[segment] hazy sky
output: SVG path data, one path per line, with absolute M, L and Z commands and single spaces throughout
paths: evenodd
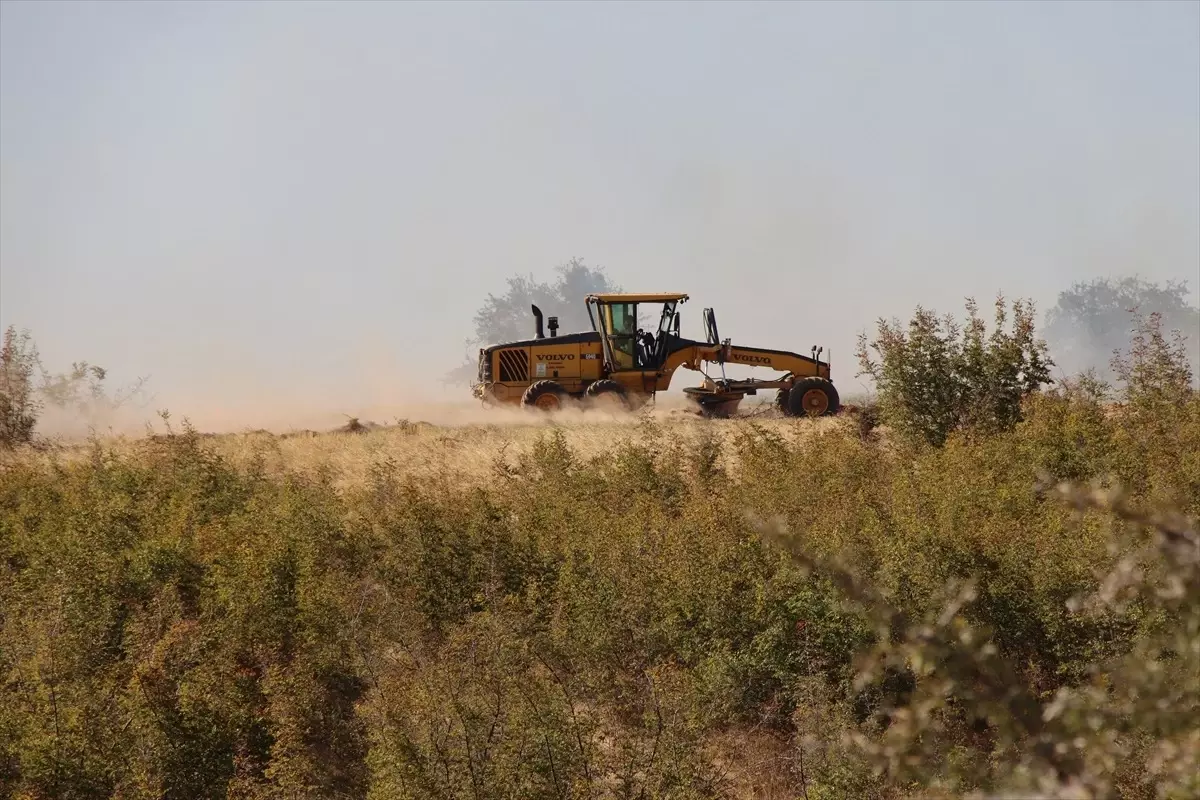
M 833 349 L 835 380 L 854 391 L 853 338 L 879 316 L 906 316 L 917 303 L 956 313 L 969 293 L 986 307 L 997 291 L 1036 298 L 1043 312 L 1074 279 L 1137 272 L 1150 279 L 1186 278 L 1200 291 L 1200 2 L 606 3 L 32 2 L 0 2 L 0 324 L 30 328 L 52 366 L 83 358 L 108 366 L 117 383 L 148 373 L 161 406 L 188 411 L 300 400 L 346 407 L 439 388 L 438 377 L 461 359 L 474 310 L 514 272 L 550 277 L 554 266 L 576 256 L 603 267 L 628 290 L 688 291 L 683 331 L 701 335 L 700 308 L 715 305 L 722 334 L 747 344 L 807 351 L 814 342 Z

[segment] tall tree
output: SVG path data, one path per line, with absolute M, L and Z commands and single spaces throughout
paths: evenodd
M 1110 364 L 1113 354 L 1127 348 L 1139 317 L 1160 314 L 1162 330 L 1181 334 L 1194 373 L 1200 371 L 1200 309 L 1187 303 L 1188 287 L 1185 281 L 1168 281 L 1164 286 L 1135 277 L 1123 277 L 1115 280 L 1107 278 L 1077 283 L 1059 294 L 1057 304 L 1047 312 L 1045 332 L 1055 362 L 1069 376 L 1093 369 L 1096 376 L 1110 383 L 1119 381 Z
M 602 267 L 590 267 L 577 257 L 555 268 L 556 278 L 551 282 L 537 281 L 532 274 L 507 278 L 507 291 L 502 295 L 489 294 L 474 316 L 474 335 L 466 341 L 468 353 L 462 365 L 446 374 L 444 382 L 451 385 L 468 385 L 475 380 L 478 360 L 472 351 L 489 344 L 529 338 L 535 333 L 531 305 L 538 305 L 546 316 L 557 316 L 562 333 L 590 330 L 591 324 L 584 303 L 585 294 L 596 292 L 620 292 L 620 288 L 609 279 Z
M 29 331 L 18 332 L 13 325 L 5 330 L 0 348 L 0 449 L 7 449 L 34 442 L 37 424 L 47 407 L 68 412 L 83 421 L 96 422 L 141 395 L 147 378 L 139 378 L 134 384 L 114 394 L 109 394 L 106 387 L 107 370 L 84 361 L 72 363 L 71 371 L 57 374 L 46 371 L 37 347 Z

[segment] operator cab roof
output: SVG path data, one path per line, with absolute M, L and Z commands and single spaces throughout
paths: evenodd
M 661 303 L 673 301 L 684 301 L 688 300 L 688 295 L 681 293 L 661 293 L 639 294 L 611 293 L 613 294 L 589 294 L 588 299 L 594 299 L 603 304 L 614 303 Z

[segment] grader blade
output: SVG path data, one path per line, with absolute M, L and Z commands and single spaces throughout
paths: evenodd
M 701 386 L 699 387 L 687 387 L 683 390 L 688 399 L 695 405 L 702 416 L 722 418 L 729 417 L 735 414 L 746 392 L 733 390 L 726 390 L 719 387 Z

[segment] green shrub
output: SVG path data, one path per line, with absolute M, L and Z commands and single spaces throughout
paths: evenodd
M 5 331 L 0 353 L 0 448 L 9 449 L 32 441 L 34 428 L 42 407 L 34 386 L 34 371 L 37 364 L 37 352 L 28 332 L 17 333 L 11 325 Z
M 995 327 L 990 336 L 973 300 L 967 302 L 968 320 L 962 326 L 951 317 L 941 319 L 926 309 L 918 308 L 905 330 L 898 321 L 878 320 L 875 340 L 868 343 L 866 333 L 860 335 L 857 351 L 861 374 L 869 375 L 877 384 L 883 421 L 905 437 L 940 447 L 951 433 L 967 427 L 984 433 L 1008 430 L 1020 420 L 1023 400 L 1049 381 L 1050 360 L 1044 342 L 1035 335 L 1033 303 L 1017 301 L 1012 304 L 1013 330 L 1006 330 L 1007 310 L 1002 296 L 995 303 Z M 880 361 L 872 360 L 870 350 L 877 352 Z
M 1123 648 L 1094 659 L 1087 677 L 1048 694 L 1022 680 L 1020 662 L 1006 657 L 994 638 L 998 630 L 970 622 L 968 608 L 979 596 L 973 581 L 948 581 L 941 606 L 917 616 L 895 605 L 847 570 L 824 559 L 811 558 L 778 528 L 760 526 L 760 532 L 789 550 L 804 570 L 832 575 L 842 589 L 847 607 L 866 611 L 879 631 L 874 648 L 860 656 L 854 685 L 860 688 L 887 682 L 898 672 L 912 675 L 912 690 L 901 700 L 876 707 L 873 728 L 848 725 L 845 740 L 893 784 L 945 792 L 1030 793 L 1046 797 L 1150 796 L 1183 797 L 1200 792 L 1200 732 L 1195 725 L 1200 693 L 1200 533 L 1184 520 L 1139 514 L 1111 495 L 1084 492 L 1064 484 L 1056 490 L 1078 509 L 1108 511 L 1118 519 L 1151 529 L 1151 538 L 1113 532 L 1113 544 L 1125 545 L 1125 554 L 1103 578 L 1098 589 L 1070 598 L 1069 607 L 1087 617 L 1158 616 L 1158 625 Z M 973 739 L 983 738 L 984 748 L 963 747 Z

